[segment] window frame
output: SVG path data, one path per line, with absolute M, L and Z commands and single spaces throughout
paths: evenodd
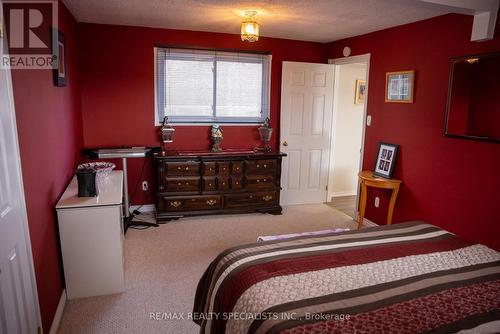
M 169 49 L 178 50 L 188 50 L 204 52 L 206 54 L 213 53 L 213 57 L 212 61 L 214 65 L 213 69 L 213 97 L 212 116 L 168 116 L 170 124 L 185 125 L 206 126 L 214 123 L 228 125 L 256 125 L 263 124 L 270 114 L 270 96 L 272 57 L 270 53 L 264 52 L 256 53 L 243 51 L 223 50 L 211 50 L 194 48 L 174 47 L 154 46 L 154 89 L 154 122 L 155 126 L 161 126 L 166 111 L 160 112 L 159 97 L 161 87 L 164 87 L 165 83 L 160 83 L 160 78 L 158 75 L 158 54 L 163 50 Z M 224 56 L 233 56 L 239 54 L 243 57 L 250 57 L 248 63 L 263 63 L 262 80 L 261 117 L 230 117 L 224 116 L 216 117 L 217 103 L 217 61 L 225 61 Z M 251 58 L 251 56 L 266 57 L 267 61 L 258 62 L 256 58 Z M 221 55 L 223 59 L 217 59 L 217 54 Z

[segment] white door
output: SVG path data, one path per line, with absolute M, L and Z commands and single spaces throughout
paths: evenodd
M 334 70 L 333 65 L 312 63 L 283 62 L 282 77 L 282 91 L 281 100 L 280 149 L 288 155 L 283 160 L 281 184 L 283 189 L 281 193 L 281 205 L 313 203 L 325 203 L 327 195 L 327 191 L 332 113 Z
M 23 333 L 36 333 L 39 323 L 38 303 L 37 299 L 27 222 L 26 210 L 24 200 L 24 195 L 21 177 L 20 161 L 14 110 L 10 70 L 0 69 L 0 334 Z M 2 5 L 0 1 L 0 19 Z

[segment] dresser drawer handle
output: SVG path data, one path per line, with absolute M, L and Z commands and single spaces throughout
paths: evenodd
M 225 171 L 226 169 L 226 167 L 223 167 L 222 170 Z
M 258 179 L 255 180 L 257 181 L 255 182 L 260 183 L 260 180 Z
M 177 170 L 181 170 L 182 169 L 180 165 L 179 167 L 178 165 Z
M 188 182 L 185 183 L 186 187 L 187 186 L 191 184 Z
M 177 185 L 180 186 L 183 184 L 180 182 L 178 182 Z
M 178 208 L 181 204 L 181 202 L 179 201 L 171 201 L 170 203 L 170 207 L 171 206 L 175 208 Z
M 189 169 L 189 167 L 185 167 L 185 170 L 188 171 Z
M 212 183 L 209 183 L 208 186 L 211 187 L 212 187 Z
M 258 164 L 257 163 L 256 168 L 260 168 L 260 165 Z
M 267 182 L 267 179 L 263 179 L 264 182 Z
M 210 199 L 206 201 L 206 204 L 210 206 L 213 206 L 217 204 L 217 201 L 213 199 Z
M 269 195 L 266 195 L 262 197 L 263 200 L 267 202 L 272 200 L 273 198 L 273 197 Z
M 239 182 L 237 181 L 234 183 L 237 185 L 239 185 Z
M 267 168 L 267 164 L 264 164 L 263 167 L 266 168 Z

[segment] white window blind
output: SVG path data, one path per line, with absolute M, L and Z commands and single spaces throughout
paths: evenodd
M 185 49 L 156 48 L 156 89 L 157 117 L 160 121 L 164 116 L 168 116 L 170 122 L 199 123 L 259 123 L 264 121 L 269 114 L 269 80 L 270 56 L 262 54 L 239 53 Z

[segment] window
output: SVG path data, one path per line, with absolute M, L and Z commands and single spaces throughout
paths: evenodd
M 157 118 L 160 122 L 164 116 L 169 116 L 169 123 L 262 123 L 269 114 L 269 83 L 270 55 L 260 54 L 238 53 L 185 49 L 156 48 L 156 100 Z

